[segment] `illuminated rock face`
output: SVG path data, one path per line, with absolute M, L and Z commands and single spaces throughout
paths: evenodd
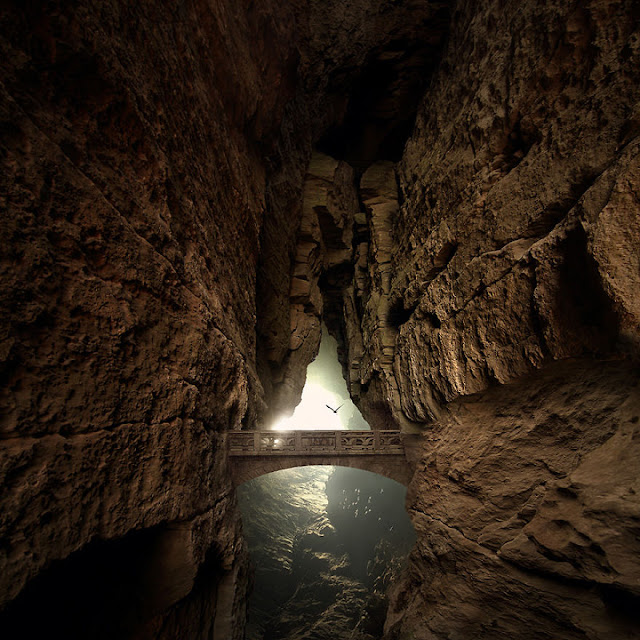
M 637 367 L 639 338 L 638 301 L 640 206 L 636 196 L 640 176 L 638 114 L 640 94 L 638 8 L 630 3 L 588 2 L 569 10 L 565 3 L 504 3 L 485 1 L 460 3 L 443 63 L 425 96 L 416 126 L 398 166 L 399 208 L 394 220 L 389 305 L 396 332 L 390 356 L 385 344 L 363 340 L 365 359 L 382 364 L 377 384 L 361 385 L 363 414 L 380 403 L 427 428 L 422 462 L 411 486 L 409 504 L 419 537 L 408 574 L 396 593 L 387 622 L 387 638 L 638 638 L 640 600 L 637 527 L 639 495 L 640 390 Z M 390 394 L 389 370 L 398 391 Z
M 217 637 L 242 637 L 246 557 L 226 460 L 218 435 L 225 430 L 262 426 L 281 393 L 282 381 L 304 371 L 317 345 L 309 344 L 293 370 L 286 369 L 292 353 L 291 268 L 297 245 L 304 178 L 314 141 L 341 119 L 348 107 L 348 88 L 364 66 L 377 61 L 393 68 L 387 54 L 407 41 L 435 51 L 446 34 L 447 3 L 307 2 L 209 2 L 133 4 L 84 0 L 77 3 L 5 3 L 0 18 L 0 120 L 2 134 L 0 280 L 1 437 L 0 452 L 0 606 L 15 599 L 36 575 L 44 576 L 36 597 L 45 600 L 61 563 L 128 538 L 132 532 L 148 531 L 153 544 L 162 547 L 179 528 L 185 553 L 177 555 L 161 584 L 178 574 L 180 588 L 146 596 L 144 633 L 170 636 L 184 617 L 185 637 L 209 637 L 212 617 Z M 200 583 L 211 574 L 215 598 Z M 28 601 L 12 610 L 25 612 L 38 607 Z M 153 582 L 141 567 L 140 581 Z
M 427 428 L 423 460 L 410 492 L 419 540 L 405 585 L 399 589 L 387 624 L 388 638 L 505 637 L 633 637 L 637 624 L 638 410 L 638 204 L 639 40 L 636 1 L 592 0 L 582 3 L 487 0 L 431 3 L 354 1 L 268 2 L 116 3 L 86 1 L 78 3 L 6 3 L 1 16 L 0 115 L 2 136 L 0 294 L 1 421 L 0 466 L 0 603 L 10 602 L 38 574 L 98 541 L 124 541 L 134 531 L 150 531 L 160 547 L 174 540 L 177 526 L 186 553 L 174 555 L 180 588 L 149 596 L 149 628 L 168 636 L 180 624 L 173 604 L 198 585 L 208 565 L 221 585 L 218 636 L 241 637 L 245 581 L 241 577 L 246 557 L 219 432 L 264 424 L 271 410 L 291 408 L 318 343 L 321 313 L 339 342 L 349 389 L 372 427 Z M 396 139 L 416 94 L 423 95 L 415 128 L 403 151 Z M 315 142 L 328 160 L 307 170 Z M 331 166 L 331 184 L 310 193 Z M 310 220 L 303 196 L 316 198 Z

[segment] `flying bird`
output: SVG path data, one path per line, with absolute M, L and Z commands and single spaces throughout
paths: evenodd
M 330 406 L 327 403 L 325 406 L 330 409 L 333 413 L 337 414 L 337 411 L 344 405 L 340 405 L 338 408 L 334 409 Z

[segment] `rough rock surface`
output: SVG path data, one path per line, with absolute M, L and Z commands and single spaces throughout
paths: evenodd
M 620 362 L 567 361 L 552 365 L 534 375 L 451 404 L 449 419 L 426 436 L 423 461 L 410 488 L 409 504 L 418 538 L 405 584 L 396 592 L 387 623 L 387 638 L 402 638 L 411 633 L 420 638 L 462 637 L 511 638 L 638 638 L 638 524 L 640 516 L 638 477 L 636 460 L 640 409 L 640 389 L 637 372 Z
M 422 466 L 412 486 L 410 505 L 419 537 L 406 585 L 398 591 L 387 625 L 387 637 L 571 638 L 638 637 L 637 532 L 640 502 L 637 496 L 638 348 L 640 338 L 637 293 L 640 270 L 639 158 L 640 40 L 638 7 L 632 2 L 524 3 L 509 6 L 489 0 L 480 3 L 460 2 L 454 12 L 447 51 L 427 93 L 398 170 L 398 192 L 391 163 L 376 163 L 361 176 L 358 195 L 367 217 L 355 234 L 352 281 L 342 288 L 344 363 L 352 394 L 372 426 L 428 424 Z
M 308 218 L 311 212 L 304 201 L 311 185 L 313 198 L 323 195 L 313 189 L 315 165 L 331 162 L 316 155 L 307 176 L 313 143 L 320 141 L 325 152 L 358 164 L 366 164 L 388 147 L 397 146 L 398 111 L 402 113 L 405 126 L 412 123 L 420 95 L 439 57 L 447 32 L 451 0 L 418 1 L 414 0 L 296 0 L 288 3 L 271 3 L 270 11 L 293 30 L 287 37 L 294 48 L 294 63 L 290 70 L 299 80 L 282 116 L 280 134 L 267 151 L 265 162 L 268 176 L 266 194 L 268 213 L 265 217 L 260 238 L 261 251 L 257 282 L 258 366 L 269 412 L 267 421 L 282 410 L 291 410 L 302 387 L 308 358 L 315 354 L 319 337 L 316 317 L 318 308 L 317 298 L 306 305 L 307 318 L 301 318 L 298 283 L 291 279 L 293 262 L 300 276 L 300 260 L 309 241 L 308 231 L 317 224 Z M 309 284 L 317 273 L 317 255 L 312 255 L 311 264 L 306 267 Z M 347 193 L 339 206 L 350 207 L 351 195 Z M 335 211 L 325 202 L 318 204 L 329 209 L 336 223 Z M 303 348 L 299 339 L 307 336 L 309 340 Z M 316 177 L 323 178 L 327 165 Z M 338 180 L 345 186 L 343 174 Z
M 16 598 L 36 576 L 53 579 L 58 561 L 146 530 L 162 548 L 180 535 L 182 552 L 166 568 L 178 586 L 149 597 L 149 625 L 164 625 L 168 637 L 209 596 L 199 580 L 211 560 L 222 607 L 217 635 L 241 635 L 243 579 L 244 550 L 218 432 L 257 424 L 294 401 L 317 343 L 319 308 L 341 344 L 350 389 L 373 427 L 429 425 L 422 470 L 415 479 L 412 503 L 420 539 L 406 587 L 398 592 L 388 637 L 506 637 L 637 637 L 637 400 L 639 340 L 640 10 L 636 0 L 419 2 L 412 0 L 223 1 L 210 3 L 8 2 L 0 13 L 0 238 L 0 605 Z M 306 183 L 308 196 L 331 166 L 333 177 L 311 217 L 302 192 L 315 141 L 337 157 Z M 415 128 L 397 167 L 397 188 L 388 163 L 375 163 L 361 178 L 357 195 L 349 183 L 375 160 L 396 161 L 416 96 L 425 91 Z M 308 232 L 321 252 L 322 272 L 300 265 Z M 515 485 L 499 488 L 496 477 L 506 475 Z M 198 633 L 209 634 L 210 608 Z
M 215 14 L 204 2 L 178 7 L 84 2 L 73 5 L 5 3 L 1 18 L 2 224 L 1 353 L 2 361 L 0 470 L 2 474 L 0 603 L 14 598 L 34 574 L 97 539 L 114 540 L 134 530 L 180 523 L 193 531 L 194 552 L 183 560 L 192 583 L 208 549 L 216 548 L 226 570 L 244 555 L 223 449 L 217 446 L 216 431 L 238 427 L 256 413 L 260 399 L 255 367 L 255 280 L 260 223 L 264 208 L 265 171 L 243 130 L 250 125 L 263 131 L 278 124 L 278 107 L 269 98 L 270 75 L 259 68 L 259 37 L 233 3 L 220 3 Z M 179 601 L 189 591 L 188 585 L 174 596 Z M 223 72 L 232 57 L 234 69 Z
M 578 8 L 530 3 L 504 12 L 497 2 L 458 3 L 447 53 L 424 99 L 415 130 L 399 165 L 400 205 L 395 214 L 393 177 L 385 176 L 384 164 L 374 166 L 362 176 L 359 195 L 367 213 L 369 242 L 355 253 L 354 293 L 348 289 L 345 298 L 351 389 L 362 396 L 363 407 L 386 406 L 397 421 L 398 386 L 404 418 L 420 423 L 436 420 L 444 403 L 523 375 L 553 359 L 618 352 L 637 355 L 638 314 L 635 290 L 639 266 L 637 198 L 633 192 L 638 172 L 638 53 L 637 8 L 628 2 L 594 2 Z
M 306 366 L 317 355 L 321 336 L 321 325 L 323 313 L 323 293 L 320 286 L 320 278 L 333 269 L 350 265 L 354 220 L 358 207 L 353 169 L 347 164 L 317 152 L 312 156 L 306 173 L 302 198 L 302 216 L 297 233 L 296 248 L 291 274 L 289 295 L 287 308 L 290 315 L 290 335 L 287 354 L 276 372 L 272 372 L 271 379 L 274 389 L 270 407 L 272 416 L 278 416 L 291 411 L 299 401 L 305 381 Z
M 625 286 L 637 276 L 638 255 L 632 246 L 638 233 L 637 209 L 627 204 L 637 170 L 638 22 L 631 3 L 592 2 L 576 7 L 527 5 L 505 11 L 494 2 L 464 6 L 441 71 L 435 79 L 399 169 L 404 205 L 397 220 L 397 250 L 392 301 L 412 315 L 399 331 L 396 368 L 407 414 L 418 421 L 436 417 L 439 404 L 521 376 L 546 362 L 589 353 L 595 356 L 617 350 L 615 342 L 627 338 L 629 351 L 637 352 L 629 327 L 637 334 L 634 287 Z M 597 238 L 608 237 L 606 248 Z M 495 30 L 497 38 L 486 37 Z
M 361 177 L 358 194 L 365 211 L 366 228 L 360 234 L 360 240 L 354 251 L 354 275 L 352 283 L 344 289 L 344 319 L 347 346 L 347 373 L 351 392 L 359 401 L 373 428 L 384 429 L 405 427 L 408 422 L 401 408 L 401 401 L 393 367 L 396 340 L 398 333 L 390 297 L 393 272 L 394 244 L 393 226 L 398 214 L 398 197 L 395 167 L 391 162 L 380 162 L 371 166 Z
M 409 421 L 431 423 L 424 445 L 423 467 L 414 480 L 409 503 L 419 539 L 404 589 L 398 591 L 387 625 L 387 638 L 639 638 L 637 542 L 640 501 L 637 494 L 639 409 L 637 288 L 639 271 L 638 120 L 640 42 L 638 6 L 632 2 L 534 3 L 506 4 L 490 1 L 458 3 L 446 54 L 427 94 L 399 168 L 400 204 L 395 221 L 389 319 L 398 328 L 391 358 L 402 409 Z M 363 390 L 362 409 L 384 402 L 394 412 L 393 396 L 379 386 Z M 373 341 L 363 341 L 369 362 L 389 360 L 389 350 Z
M 244 555 L 219 432 L 259 423 L 278 383 L 291 343 L 291 262 L 296 250 L 304 178 L 313 140 L 346 116 L 350 83 L 370 61 L 381 60 L 391 68 L 434 66 L 429 56 L 444 39 L 448 2 L 275 2 L 197 1 L 186 4 L 95 2 L 24 2 L 5 1 L 0 18 L 1 243 L 0 248 L 0 480 L 0 606 L 16 597 L 33 577 L 96 542 L 116 541 L 135 531 L 177 527 L 193 531 L 193 553 L 184 558 L 185 586 L 193 583 L 210 549 L 224 571 L 241 571 Z M 238 584 L 237 620 L 225 613 L 235 630 L 216 632 L 240 635 L 242 584 Z M 403 43 L 425 41 L 418 59 L 402 52 Z M 410 81 L 389 94 L 410 96 Z M 385 63 L 390 45 L 400 50 Z M 307 366 L 301 357 L 298 374 Z

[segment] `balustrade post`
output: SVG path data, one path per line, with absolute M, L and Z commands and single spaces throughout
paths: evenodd
M 260 448 L 260 439 L 261 435 L 259 431 L 255 431 L 254 434 L 254 451 L 259 454 Z
M 337 451 L 341 451 L 343 450 L 343 446 L 342 437 L 343 431 L 336 431 L 336 439 L 335 437 L 336 449 Z
M 380 439 L 380 434 L 378 430 L 374 430 L 374 451 L 379 451 L 381 446 Z
M 294 432 L 295 442 L 295 449 L 298 453 L 302 451 L 302 432 L 297 430 Z

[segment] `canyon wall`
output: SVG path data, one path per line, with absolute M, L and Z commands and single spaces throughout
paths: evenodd
M 396 128 L 412 124 L 419 97 L 436 63 L 447 32 L 451 1 L 382 0 L 311 0 L 287 3 L 296 47 L 298 84 L 294 97 L 288 102 L 283 115 L 280 134 L 265 157 L 268 174 L 266 196 L 269 214 L 264 218 L 257 282 L 259 304 L 257 310 L 258 367 L 268 409 L 263 424 L 267 425 L 278 415 L 290 413 L 298 400 L 304 383 L 306 367 L 317 351 L 320 338 L 320 317 L 333 316 L 332 333 L 341 339 L 343 273 L 352 253 L 353 217 L 358 211 L 354 167 L 364 167 L 383 153 L 398 158 L 406 135 L 397 136 Z M 325 295 L 326 289 L 333 289 L 333 295 Z M 312 144 L 319 150 L 312 156 Z
M 227 577 L 243 573 L 247 555 L 218 433 L 254 422 L 264 403 L 256 365 L 256 281 L 262 223 L 266 207 L 266 170 L 261 147 L 277 137 L 285 104 L 295 92 L 290 73 L 294 42 L 277 28 L 291 23 L 274 12 L 256 13 L 236 3 L 85 3 L 4 3 L 1 16 L 2 225 L 1 352 L 2 359 L 0 604 L 15 598 L 35 575 L 99 541 L 117 541 L 147 530 L 153 547 L 175 549 L 164 564 L 149 557 L 146 582 L 165 586 L 162 594 L 149 592 L 146 624 L 152 637 L 177 637 L 171 630 L 181 612 L 166 613 L 177 601 L 188 619 L 187 596 L 209 572 L 222 585 L 217 602 L 226 609 L 214 615 L 216 596 L 201 590 L 210 615 L 201 618 L 203 638 L 215 621 L 220 637 L 241 637 L 246 578 L 234 588 Z M 198 638 L 193 618 L 187 627 Z
M 638 638 L 638 443 L 640 424 L 638 276 L 640 272 L 639 159 L 640 38 L 638 5 L 632 2 L 510 3 L 490 1 L 457 3 L 447 50 L 422 103 L 415 128 L 398 166 L 398 203 L 383 164 L 370 168 L 359 185 L 371 236 L 362 272 L 365 282 L 345 294 L 350 355 L 349 362 L 367 419 L 426 424 L 422 456 L 408 502 L 419 537 L 405 584 L 397 589 L 387 623 L 387 638 Z M 365 293 L 357 305 L 352 290 Z
M 448 3 L 197 1 L 180 5 L 79 0 L 77 3 L 5 1 L 0 15 L 0 130 L 2 132 L 0 329 L 0 606 L 6 607 L 3 627 L 24 636 L 29 610 L 53 597 L 58 577 L 86 565 L 105 566 L 99 556 L 128 558 L 145 539 L 146 559 L 133 580 L 147 589 L 142 618 L 128 621 L 115 635 L 172 637 L 183 623 L 192 636 L 240 637 L 246 588 L 246 556 L 219 433 L 264 424 L 269 408 L 293 402 L 287 381 L 295 377 L 296 390 L 315 351 L 312 342 L 291 372 L 287 369 L 296 337 L 291 329 L 291 300 L 296 296 L 290 272 L 298 248 L 303 182 L 314 141 L 343 120 L 349 107 L 348 88 L 370 59 L 395 67 L 405 41 L 424 44 L 417 47 L 418 63 L 433 64 L 426 56 L 443 41 Z M 389 133 L 372 129 L 373 148 Z M 78 613 L 73 607 L 57 621 L 62 624 Z M 405 95 L 417 76 L 399 89 Z M 396 59 L 385 63 L 391 45 Z

